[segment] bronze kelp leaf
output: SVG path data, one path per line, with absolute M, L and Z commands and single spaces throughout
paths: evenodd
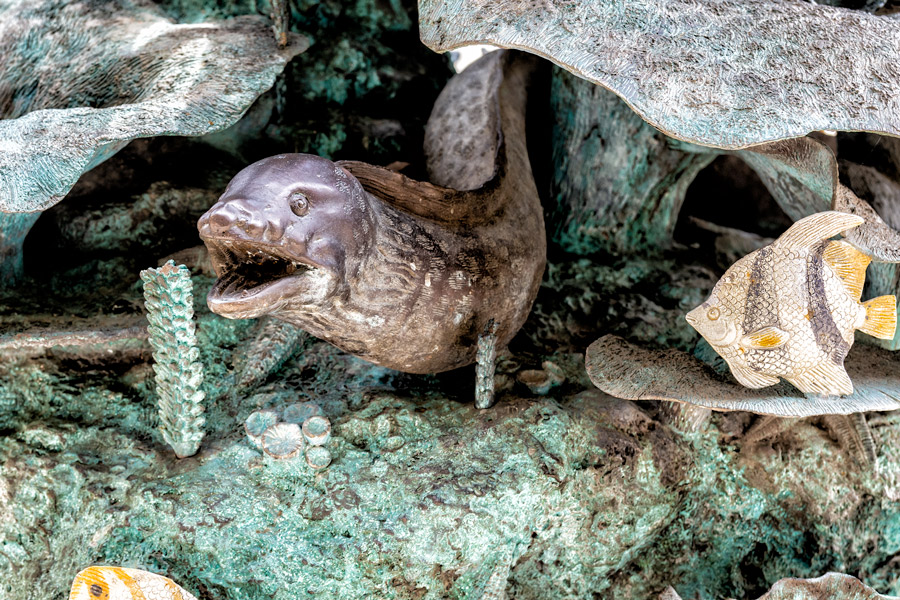
M 801 137 L 751 147 L 734 152 L 755 171 L 785 213 L 795 221 L 815 213 L 830 210 L 838 179 L 838 170 L 835 156 L 827 146 L 810 137 Z
M 864 345 L 857 346 L 846 359 L 845 366 L 854 383 L 854 394 L 843 397 L 807 397 L 785 382 L 767 388 L 756 390 L 743 387 L 693 356 L 679 350 L 655 350 L 639 347 L 613 335 L 607 335 L 592 343 L 586 354 L 586 369 L 593 383 L 604 392 L 622 399 L 639 400 L 661 400 L 683 402 L 720 411 L 739 410 L 785 417 L 801 417 L 829 414 L 848 414 L 857 412 L 894 410 L 900 408 L 900 381 L 896 376 L 900 366 L 900 357 L 887 351 Z
M 773 0 L 672 0 L 419 0 L 421 38 L 432 50 L 445 51 L 476 42 L 528 50 L 551 60 L 578 75 L 614 91 L 650 123 L 673 137 L 709 146 L 735 148 L 800 136 L 819 129 L 872 131 L 900 136 L 900 30 L 895 19 L 821 5 Z
M 29 2 L 0 1 L 0 119 L 0 212 L 28 212 L 45 210 L 63 198 L 82 173 L 104 161 L 135 138 L 165 135 L 198 136 L 222 129 L 236 122 L 260 94 L 269 88 L 288 60 L 308 47 L 308 39 L 292 33 L 287 48 L 278 48 L 267 22 L 253 15 L 224 21 L 185 25 L 174 24 L 152 1 L 138 0 L 63 2 L 52 0 Z
M 851 163 L 841 163 L 851 185 L 866 195 L 888 216 L 889 222 L 885 221 L 871 205 L 859 197 L 848 187 L 838 182 L 838 163 L 832 151 L 822 143 L 810 137 L 802 137 L 752 147 L 733 152 L 754 169 L 785 213 L 795 221 L 815 213 L 831 209 L 857 215 L 865 219 L 865 224 L 847 232 L 846 240 L 877 262 L 900 262 L 900 233 L 894 228 L 900 221 L 899 209 L 894 206 L 900 195 L 900 186 L 876 170 Z
M 847 232 L 846 240 L 877 261 L 895 263 L 900 262 L 900 233 L 883 220 L 871 205 L 857 197 L 850 189 L 843 185 L 839 185 L 834 201 L 834 209 L 863 217 L 866 222 L 855 230 Z

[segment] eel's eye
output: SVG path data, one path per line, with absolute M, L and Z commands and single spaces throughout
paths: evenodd
M 707 314 L 707 318 L 712 321 L 713 321 L 717 320 L 720 316 L 720 312 L 718 308 L 713 307 L 708 310 Z
M 307 197 L 302 192 L 296 191 L 290 195 L 289 200 L 290 208 L 295 215 L 301 217 L 307 214 L 309 209 L 309 202 Z

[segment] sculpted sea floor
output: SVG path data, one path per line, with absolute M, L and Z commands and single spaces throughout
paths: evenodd
M 741 447 L 738 437 L 754 419 L 747 413 L 716 415 L 703 433 L 683 434 L 661 421 L 657 403 L 615 400 L 589 385 L 579 353 L 519 354 L 500 362 L 501 400 L 492 410 L 473 408 L 469 369 L 442 376 L 408 376 L 370 365 L 309 338 L 263 386 L 252 392 L 232 393 L 231 353 L 251 336 L 253 322 L 224 320 L 207 312 L 202 299 L 210 280 L 197 275 L 195 300 L 207 398 L 207 433 L 198 455 L 178 461 L 158 433 L 152 378 L 146 357 L 122 351 L 116 360 L 78 357 L 61 348 L 32 359 L 4 363 L 0 386 L 3 436 L 0 440 L 0 569 L 4 574 L 0 597 L 58 598 L 65 594 L 76 572 L 91 564 L 117 564 L 165 574 L 201 598 L 481 598 L 490 580 L 506 580 L 510 598 L 652 597 L 671 584 L 684 598 L 758 597 L 782 576 L 814 577 L 829 571 L 851 572 L 882 593 L 899 593 L 890 558 L 900 550 L 900 483 L 880 473 L 896 472 L 896 429 L 888 415 L 872 425 L 880 449 L 874 469 L 862 469 L 825 431 L 805 421 L 767 443 Z M 281 411 L 290 403 L 315 400 L 333 424 L 330 467 L 313 472 L 302 458 L 277 462 L 250 444 L 242 423 L 258 407 Z M 566 382 L 541 396 L 514 381 L 515 372 L 551 358 Z

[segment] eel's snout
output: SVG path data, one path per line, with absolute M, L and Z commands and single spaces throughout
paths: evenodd
M 249 201 L 238 199 L 232 199 L 225 201 L 219 201 L 208 210 L 198 221 L 198 229 L 201 238 L 210 239 L 227 239 L 247 241 L 258 241 L 272 243 L 281 241 L 285 232 L 286 225 L 279 215 L 272 215 L 258 209 L 254 210 Z

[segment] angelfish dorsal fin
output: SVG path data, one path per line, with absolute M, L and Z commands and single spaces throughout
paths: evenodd
M 745 347 L 757 349 L 768 349 L 780 347 L 786 343 L 789 339 L 789 334 L 783 330 L 773 326 L 768 326 L 743 336 L 741 340 L 741 345 Z
M 855 301 L 860 300 L 865 279 L 867 266 L 872 260 L 848 243 L 841 241 L 832 241 L 825 248 L 823 258 L 828 265 L 842 281 Z
M 847 230 L 856 227 L 864 223 L 864 219 L 858 216 L 835 211 L 827 211 L 808 216 L 798 221 L 776 240 L 775 244 L 787 247 L 809 247 L 820 241 L 826 240 Z

